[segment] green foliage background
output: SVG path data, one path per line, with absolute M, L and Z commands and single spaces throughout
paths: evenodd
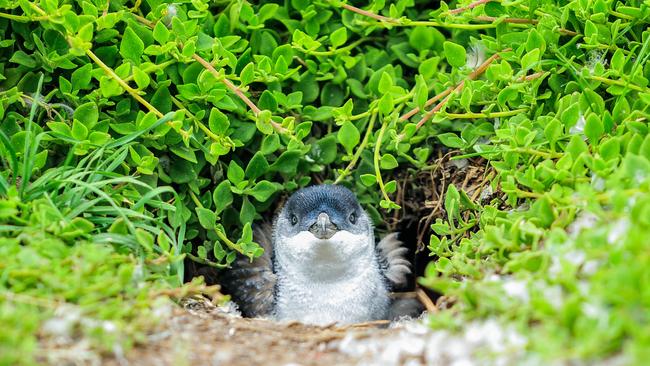
M 518 326 L 529 338 L 529 353 L 547 358 L 597 360 L 621 353 L 630 363 L 650 358 L 650 139 L 648 125 L 650 62 L 650 2 L 618 0 L 433 2 L 412 0 L 359 2 L 321 1 L 115 1 L 1 0 L 0 5 L 0 151 L 3 163 L 0 183 L 0 317 L 0 363 L 29 362 L 38 345 L 34 334 L 62 306 L 78 306 L 83 316 L 115 322 L 119 337 L 91 322 L 76 321 L 75 334 L 92 338 L 98 348 L 110 349 L 116 340 L 129 344 L 154 325 L 144 321 L 172 288 L 180 294 L 211 290 L 195 282 L 181 288 L 184 256 L 216 268 L 227 267 L 237 255 L 258 256 L 261 250 L 252 240 L 251 223 L 269 213 L 278 196 L 322 180 L 351 186 L 378 225 L 396 210 L 396 171 L 414 174 L 431 168 L 438 150 L 452 151 L 455 160 L 482 155 L 496 174 L 490 176 L 491 199 L 475 202 L 453 185 L 449 186 L 444 203 L 446 216 L 437 218 L 428 248 L 434 258 L 420 282 L 454 300 L 455 305 L 432 317 L 433 327 L 456 327 L 473 318 L 493 317 Z M 526 291 L 508 291 L 515 282 Z M 405 115 L 414 107 L 428 112 Z

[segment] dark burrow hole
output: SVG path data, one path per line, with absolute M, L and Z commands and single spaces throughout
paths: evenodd
M 399 187 L 395 195 L 395 201 L 402 206 L 401 210 L 388 214 L 384 218 L 385 225 L 377 225 L 376 230 L 377 241 L 387 232 L 399 232 L 399 238 L 408 249 L 407 258 L 411 262 L 412 272 L 405 286 L 393 290 L 393 298 L 404 300 L 410 316 L 415 316 L 428 309 L 452 306 L 453 301 L 430 289 L 417 284 L 417 278 L 424 276 L 427 265 L 438 258 L 431 255 L 427 247 L 432 230 L 431 225 L 438 218 L 444 219 L 446 215 L 444 208 L 444 197 L 449 184 L 453 183 L 456 187 L 463 190 L 474 200 L 488 200 L 492 198 L 488 186 L 490 170 L 485 160 L 481 158 L 450 160 L 452 154 L 440 149 L 436 158 L 430 162 L 431 169 L 414 172 L 406 169 L 395 171 L 392 179 L 396 179 Z M 219 270 L 185 259 L 185 276 L 186 282 L 197 276 L 203 276 L 208 285 L 219 284 Z M 279 207 L 286 197 L 282 197 L 272 206 Z M 417 311 L 413 306 L 414 302 L 418 304 Z

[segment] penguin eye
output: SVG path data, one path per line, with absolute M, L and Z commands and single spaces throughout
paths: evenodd
M 291 217 L 291 223 L 292 225 L 296 225 L 298 222 L 298 217 L 297 219 L 296 215 L 292 214 Z
M 353 224 L 357 223 L 356 222 L 356 218 L 357 219 L 355 214 L 353 212 L 349 217 L 349 221 Z

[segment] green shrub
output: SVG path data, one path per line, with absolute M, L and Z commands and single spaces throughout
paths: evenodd
M 226 267 L 238 254 L 256 257 L 262 250 L 251 240 L 250 224 L 272 209 L 279 195 L 316 182 L 327 181 L 351 185 L 378 225 L 400 208 L 397 202 L 397 174 L 411 174 L 433 168 L 434 154 L 450 152 L 455 160 L 479 155 L 489 161 L 491 200 L 476 202 L 451 184 L 444 200 L 445 217 L 437 217 L 428 249 L 435 258 L 420 282 L 455 300 L 455 306 L 432 318 L 435 326 L 454 326 L 474 317 L 494 317 L 517 324 L 536 340 L 529 347 L 532 353 L 554 358 L 600 359 L 621 352 L 632 360 L 643 360 L 649 348 L 648 251 L 650 232 L 650 139 L 648 132 L 650 34 L 647 30 L 650 6 L 646 1 L 595 0 L 514 2 L 483 1 L 446 4 L 410 0 L 343 3 L 339 1 L 180 1 L 0 1 L 1 149 L 5 164 L 0 180 L 7 225 L 16 225 L 15 206 L 47 202 L 68 218 L 73 228 L 38 228 L 66 242 L 66 230 L 79 231 L 84 241 L 106 243 L 118 238 L 116 250 L 143 258 L 167 253 L 170 262 L 159 275 L 178 285 L 182 253 L 215 267 Z M 119 178 L 89 162 L 109 155 Z M 526 286 L 514 298 L 504 297 L 514 280 Z M 84 200 L 90 206 L 83 210 L 68 199 Z M 587 221 L 594 229 L 577 230 Z

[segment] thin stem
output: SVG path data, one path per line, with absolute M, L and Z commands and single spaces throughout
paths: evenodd
M 477 16 L 472 19 L 478 21 L 493 22 L 498 21 L 511 24 L 531 24 L 535 25 L 539 23 L 538 19 L 518 18 L 511 17 L 501 18 L 489 16 Z M 563 28 L 557 28 L 557 31 L 563 34 L 570 36 L 574 36 L 579 35 L 579 33 Z
M 357 149 L 350 162 L 337 178 L 334 183 L 337 184 L 345 178 L 354 167 L 358 161 L 362 153 L 365 149 L 369 141 L 369 139 L 373 131 L 374 124 L 376 120 L 377 115 L 377 111 L 374 111 L 371 116 L 363 139 L 361 143 Z
M 193 54 L 192 58 L 197 61 L 207 69 L 214 76 L 223 83 L 246 104 L 252 110 L 255 115 L 257 115 L 261 112 L 260 108 L 255 105 L 242 91 L 229 80 L 225 78 L 208 62 L 197 54 Z
M 500 21 L 505 23 L 518 24 L 531 24 L 535 25 L 539 22 L 537 19 L 519 18 L 509 17 L 503 18 L 488 16 L 477 16 L 472 19 L 479 21 L 491 22 Z
M 338 54 L 347 52 L 351 50 L 359 45 L 364 42 L 373 39 L 371 38 L 362 38 L 344 47 L 330 50 L 331 51 L 313 51 L 307 50 L 301 47 L 296 46 L 292 46 L 292 48 L 309 55 L 318 56 L 330 56 Z
M 105 73 L 113 79 L 125 90 L 139 102 L 144 106 L 150 111 L 160 118 L 165 116 L 141 96 L 139 94 L 136 90 L 131 87 L 123 80 L 109 67 L 105 64 L 89 49 L 85 52 L 99 67 L 103 69 Z
M 525 148 L 519 147 L 521 148 L 515 148 L 509 151 L 527 154 L 541 157 L 547 159 L 561 158 L 565 154 L 561 153 L 557 153 L 545 152 L 529 148 Z
M 538 21 L 524 18 L 500 18 L 485 16 L 476 16 L 473 20 L 490 22 L 493 24 L 469 24 L 447 23 L 443 23 L 435 21 L 415 21 L 408 19 L 397 19 L 376 14 L 369 11 L 358 8 L 348 4 L 340 4 L 343 8 L 364 16 L 374 19 L 379 21 L 378 25 L 387 26 L 426 26 L 447 28 L 472 30 L 496 28 L 497 24 L 493 23 L 498 20 L 502 22 L 516 24 L 537 24 Z M 558 31 L 567 35 L 577 35 L 578 33 L 559 27 Z M 451 15 L 468 9 L 467 7 L 450 11 Z M 473 7 L 490 1 L 479 0 Z
M 496 28 L 498 24 L 472 24 L 450 23 L 443 23 L 435 21 L 420 21 L 404 20 L 399 23 L 393 23 L 379 22 L 375 23 L 367 22 L 359 23 L 362 25 L 378 25 L 382 26 L 411 27 L 423 26 L 426 27 L 436 27 L 454 29 L 474 30 L 491 29 Z
M 49 16 L 44 16 L 30 17 L 22 15 L 17 15 L 6 13 L 0 12 L 0 18 L 4 18 L 23 23 L 34 21 L 49 20 Z
M 588 78 L 610 85 L 614 85 L 618 86 L 629 87 L 629 88 L 639 92 L 650 92 L 650 88 L 645 88 L 645 89 L 637 85 L 627 82 L 619 80 L 614 80 L 603 77 L 590 75 L 589 74 Z
M 366 10 L 361 9 L 351 5 L 345 3 L 341 4 L 343 8 L 359 14 L 368 17 L 375 19 L 381 22 L 383 22 L 395 24 L 400 23 L 400 21 L 396 19 L 376 14 Z
M 185 255 L 193 261 L 202 264 L 207 265 L 211 267 L 218 268 L 229 268 L 229 266 L 225 264 L 214 262 L 207 259 L 204 259 L 194 255 L 190 253 L 185 253 Z
M 484 151 L 465 154 L 455 156 L 450 160 L 464 159 L 473 157 L 480 156 L 495 154 L 500 154 L 504 153 L 513 152 L 531 155 L 541 157 L 545 159 L 556 159 L 560 158 L 565 155 L 562 153 L 548 152 L 537 150 L 530 148 L 526 148 L 518 147 L 520 148 L 503 149 L 488 151 Z
M 520 77 L 518 81 L 531 81 L 541 77 L 548 73 L 547 72 L 542 71 L 529 75 L 525 75 L 521 77 Z
M 383 180 L 381 176 L 380 167 L 380 150 L 382 143 L 385 130 L 388 122 L 384 121 L 380 129 L 377 139 L 375 143 L 374 152 L 374 159 L 373 159 L 375 171 L 375 176 L 378 183 L 383 196 L 386 201 L 391 202 L 391 200 L 386 192 Z
M 131 13 L 131 17 L 132 15 L 137 20 L 142 23 L 151 28 L 154 28 L 155 24 L 155 23 L 137 14 L 133 13 Z
M 468 119 L 491 118 L 497 118 L 513 116 L 522 113 L 526 112 L 528 109 L 519 109 L 508 111 L 497 112 L 477 113 L 472 113 L 474 112 L 457 114 L 455 113 L 446 113 L 445 116 L 450 119 Z

